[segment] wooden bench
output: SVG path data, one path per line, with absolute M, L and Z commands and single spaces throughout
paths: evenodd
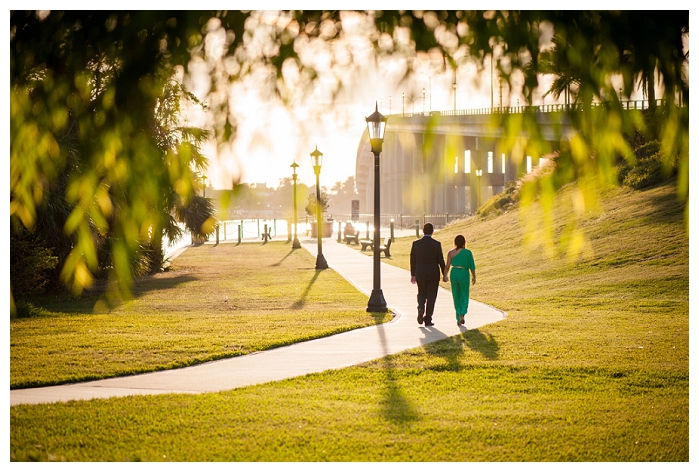
M 350 226 L 349 229 L 346 225 L 345 229 L 344 240 L 346 244 L 350 244 L 351 243 L 355 244 L 359 244 L 359 233 L 354 227 Z
M 386 257 L 391 257 L 390 252 L 390 247 L 392 241 L 390 237 L 385 237 L 383 243 L 383 245 L 379 246 L 379 253 L 383 252 Z M 358 242 L 362 245 L 362 252 L 368 248 L 373 249 L 373 240 L 362 240 Z
M 360 243 L 358 234 L 350 235 L 344 234 L 344 239 L 345 243 L 350 244 L 358 244 Z

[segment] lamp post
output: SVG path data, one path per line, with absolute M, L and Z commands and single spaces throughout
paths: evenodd
M 476 211 L 480 207 L 481 191 L 481 182 L 482 172 L 483 172 L 480 168 L 475 171 L 477 178 L 477 193 L 478 197 Z
M 317 270 L 327 269 L 328 267 L 327 263 L 322 253 L 322 212 L 321 197 L 319 179 L 322 163 L 322 152 L 318 151 L 317 146 L 316 149 L 310 154 L 313 159 L 313 166 L 316 179 L 316 197 L 317 215 L 316 234 L 318 243 L 317 258 L 315 268 Z
M 456 111 L 456 91 L 457 85 L 455 80 L 453 83 L 453 94 L 454 102 L 453 107 L 455 113 Z
M 402 96 L 402 115 L 405 115 L 405 94 L 403 91 Z
M 293 239 L 292 248 L 297 249 L 301 247 L 300 243 L 297 236 L 297 177 L 297 168 L 300 166 L 294 161 L 291 166 L 293 174 L 293 227 Z
M 424 115 L 426 110 L 425 109 L 425 90 L 424 86 L 422 90 L 423 98 L 423 115 Z
M 380 164 L 379 158 L 382 148 L 387 119 L 378 112 L 378 106 L 376 106 L 375 112 L 366 118 L 372 152 L 374 156 L 374 227 L 373 250 L 373 289 L 367 307 L 367 312 L 380 313 L 384 313 L 388 311 L 386 302 L 381 289 L 380 270 Z
M 431 76 L 432 75 L 428 76 L 429 86 L 430 97 L 429 104 L 429 110 L 432 111 L 432 101 L 431 84 Z
M 499 76 L 499 108 L 502 109 L 502 76 Z
M 493 94 L 493 57 L 491 54 L 490 66 L 491 64 L 491 75 L 490 80 L 491 98 L 491 111 L 494 107 Z

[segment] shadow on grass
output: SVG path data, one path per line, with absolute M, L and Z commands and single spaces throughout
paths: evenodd
M 292 248 L 281 260 L 273 264 L 271 264 L 271 267 L 277 267 L 281 265 L 293 252 L 297 250 L 296 248 Z
M 312 278 L 304 290 L 299 299 L 292 304 L 290 308 L 296 310 L 301 309 L 305 305 L 308 294 L 311 288 L 317 279 L 320 273 L 319 271 L 316 271 Z
M 471 348 L 471 349 L 480 353 L 489 360 L 496 360 L 499 356 L 499 345 L 492 335 L 483 333 L 477 329 L 465 331 L 461 336 L 465 341 L 467 346 Z
M 372 313 L 376 323 L 380 339 L 380 343 L 383 351 L 383 355 L 381 360 L 385 374 L 385 394 L 380 403 L 381 413 L 386 420 L 398 425 L 402 425 L 419 420 L 419 415 L 417 410 L 407 399 L 398 382 L 398 378 L 392 356 L 389 357 L 383 323 L 379 322 L 383 319 L 384 314 L 380 313 Z
M 179 275 L 172 277 L 148 277 L 137 281 L 132 290 L 134 298 L 137 298 L 146 294 L 152 291 L 166 290 L 171 289 L 186 283 L 198 280 L 197 277 L 189 275 Z
M 445 365 L 439 366 L 438 370 L 458 371 L 461 367 L 459 359 L 464 349 L 463 343 L 460 337 L 456 336 L 457 337 L 451 337 L 435 342 L 433 342 L 424 346 L 426 353 L 431 356 L 435 356 L 443 358 L 447 364 Z
M 467 347 L 478 352 L 489 360 L 496 360 L 499 356 L 499 346 L 496 340 L 490 335 L 485 334 L 476 329 L 463 332 L 460 336 L 451 337 L 435 342 L 430 343 L 425 345 L 425 351 L 430 355 L 441 357 L 445 360 L 446 364 L 438 367 L 437 370 L 459 371 L 461 367 L 460 358 L 466 346 Z
M 98 301 L 105 299 L 106 288 L 103 286 L 98 289 L 94 289 L 78 297 L 72 295 L 67 292 L 54 295 L 49 295 L 37 297 L 31 301 L 32 305 L 54 313 L 61 313 L 67 315 L 75 315 L 98 314 L 94 310 Z M 197 280 L 197 278 L 190 275 L 179 275 L 168 277 L 149 277 L 138 280 L 132 288 L 131 294 L 132 299 L 136 299 L 152 291 L 167 290 L 192 281 Z M 45 314 L 40 311 L 36 311 L 25 317 L 41 316 Z M 119 306 L 118 302 L 115 306 Z
M 419 420 L 419 415 L 417 409 L 410 404 L 397 381 L 397 376 L 395 372 L 395 367 L 392 361 L 392 357 L 383 357 L 384 370 L 386 374 L 385 380 L 386 386 L 385 391 L 385 395 L 381 402 L 381 412 L 385 419 L 395 424 L 402 425 Z
M 684 206 L 682 201 L 678 199 L 676 192 L 668 192 L 668 193 L 657 195 L 653 195 L 649 200 L 651 204 L 647 207 L 653 219 L 657 223 L 673 223 L 677 221 L 680 216 L 684 213 Z M 644 191 L 653 190 L 665 186 L 677 178 L 674 177 L 666 181 L 641 190 Z

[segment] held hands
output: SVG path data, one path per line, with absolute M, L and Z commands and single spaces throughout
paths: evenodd
M 449 280 L 447 275 L 444 275 L 443 278 L 443 282 L 448 282 Z

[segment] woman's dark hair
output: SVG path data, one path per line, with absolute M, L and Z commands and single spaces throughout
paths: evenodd
M 454 244 L 456 247 L 457 248 L 465 248 L 466 241 L 463 235 L 457 235 L 454 239 Z

